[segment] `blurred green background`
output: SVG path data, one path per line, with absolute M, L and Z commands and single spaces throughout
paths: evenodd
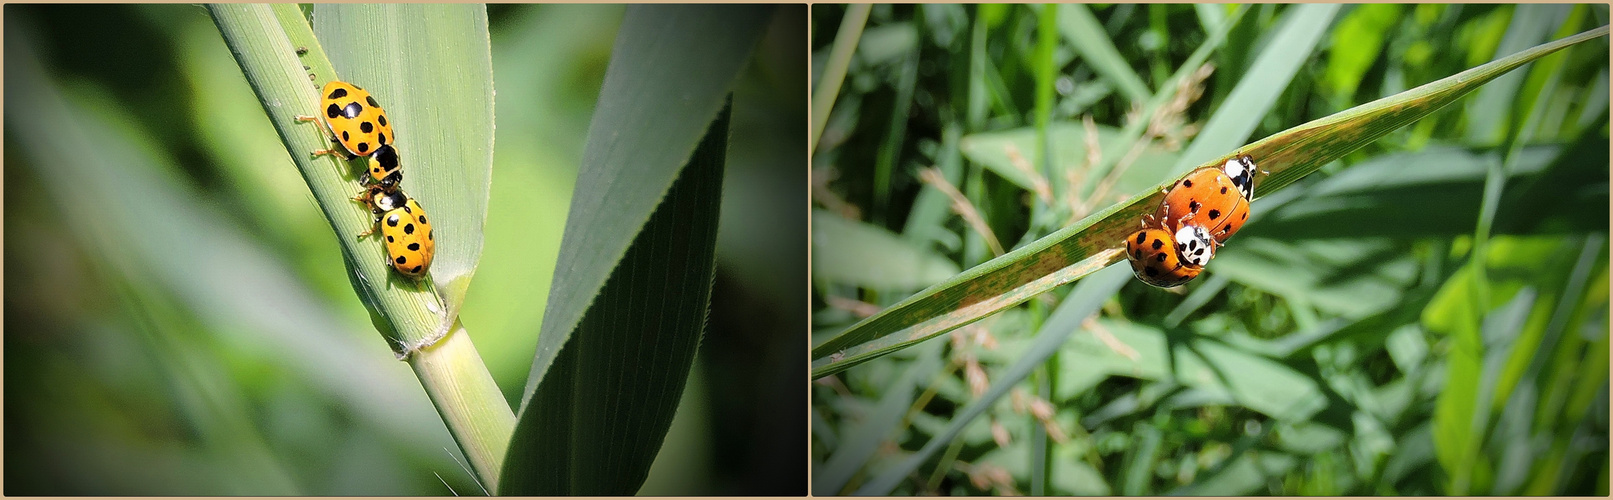
M 1124 262 L 1071 286 L 1120 270 L 1129 280 L 1055 352 L 974 420 L 959 417 L 1033 350 L 1035 335 L 1071 291 L 1067 286 L 942 336 L 813 382 L 813 494 L 851 493 L 871 484 L 894 484 L 889 494 L 1210 495 L 1608 495 L 1608 42 L 1605 37 L 1574 46 L 1503 76 L 1457 102 L 1253 203 L 1251 220 L 1193 283 L 1165 291 L 1131 279 Z M 1161 85 L 1241 7 L 1233 5 L 874 5 L 865 15 L 845 6 L 819 4 L 811 12 L 813 91 L 844 69 L 846 73 L 813 154 L 813 345 L 926 287 L 1174 177 L 1176 166 L 1207 161 L 1231 151 L 1193 148 L 1195 138 L 1216 134 L 1212 143 L 1244 144 L 1536 45 L 1608 24 L 1607 5 L 1251 5 L 1203 67 L 1179 89 Z M 1157 93 L 1171 96 L 1163 112 L 1139 118 L 1135 110 Z M 1124 142 L 1121 130 L 1140 118 L 1151 119 L 1139 142 Z M 1097 157 L 1125 156 L 1111 172 L 1092 172 Z M 961 426 L 957 437 L 930 452 L 931 441 Z M 857 44 L 843 64 L 832 53 L 845 43 Z
M 193 5 L 8 5 L 5 10 L 7 108 L 28 99 L 62 111 L 46 119 L 7 113 L 5 143 L 5 495 L 426 495 L 481 494 L 408 366 L 397 361 L 374 330 L 345 275 L 336 241 L 205 10 Z M 681 407 L 641 494 L 805 494 L 806 402 L 799 393 L 806 352 L 798 334 L 807 329 L 806 268 L 805 172 L 805 6 L 782 6 L 737 82 L 711 316 Z M 489 369 L 513 405 L 526 381 L 585 135 L 624 9 L 605 5 L 491 5 L 488 10 L 497 97 L 494 177 L 482 259 L 461 316 Z

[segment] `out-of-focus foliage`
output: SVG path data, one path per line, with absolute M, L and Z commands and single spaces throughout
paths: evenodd
M 1114 268 L 935 339 L 816 381 L 813 390 L 814 493 L 1130 495 L 1608 494 L 1608 435 L 1608 41 L 1605 37 L 1566 49 L 1496 80 L 1461 100 L 1254 204 L 1251 224 L 1218 253 L 1204 275 L 1181 289 L 1159 290 L 1132 280 L 1115 295 L 1089 296 Z M 815 252 L 857 256 L 869 244 L 970 267 L 1040 237 L 1228 149 L 1533 46 L 1607 24 L 1606 6 L 1422 5 L 1348 6 L 1249 6 L 1193 85 L 1174 89 L 1161 86 L 1239 7 L 1210 5 L 1013 6 L 875 5 L 813 157 L 814 218 L 839 233 L 888 233 L 890 238 L 814 242 Z M 938 280 L 929 274 L 866 280 L 847 279 L 867 260 L 815 260 L 813 344 Z M 827 5 L 813 8 L 813 76 L 822 76 L 846 9 Z M 1140 143 L 1116 142 L 1120 130 L 1135 123 L 1134 106 L 1162 91 L 1181 96 L 1151 119 Z M 1020 360 L 1047 358 L 1032 369 Z
M 6 495 L 422 495 L 481 494 L 414 376 L 378 339 L 345 274 L 337 244 L 204 9 L 187 5 L 6 6 L 7 108 L 62 109 L 48 121 L 7 112 L 5 191 Z M 799 494 L 806 479 L 801 457 L 804 404 L 797 389 L 804 374 L 804 275 L 776 271 L 806 265 L 801 162 L 806 119 L 801 8 L 774 18 L 736 88 L 711 319 L 683 402 L 642 493 Z M 517 403 L 529 368 L 583 142 L 622 13 L 621 6 L 494 6 L 489 7 L 496 96 L 495 167 L 481 263 L 461 314 L 487 364 L 511 403 Z

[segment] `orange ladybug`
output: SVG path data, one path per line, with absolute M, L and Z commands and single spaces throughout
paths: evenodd
M 1252 192 L 1253 163 L 1248 163 L 1249 168 L 1244 168 L 1246 156 L 1231 160 L 1223 168 L 1209 167 L 1201 168 L 1187 174 L 1168 190 L 1166 197 L 1156 215 L 1166 228 L 1174 232 L 1187 225 L 1196 225 L 1207 229 L 1218 244 L 1222 244 L 1241 228 L 1249 215 L 1249 200 L 1245 194 L 1246 190 Z M 1237 179 L 1227 173 L 1229 169 L 1236 170 Z
M 1198 276 L 1207 262 L 1213 257 L 1215 244 L 1209 232 L 1200 226 L 1187 225 L 1173 233 L 1165 229 L 1145 223 L 1145 227 L 1127 237 L 1125 244 L 1127 257 L 1138 279 L 1152 286 L 1167 288 L 1182 285 Z

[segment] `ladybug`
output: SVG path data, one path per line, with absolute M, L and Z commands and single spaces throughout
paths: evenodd
M 323 87 L 321 95 L 322 117 L 298 116 L 296 120 L 305 122 L 320 119 L 333 135 L 333 141 L 338 143 L 347 151 L 346 157 L 350 160 L 358 156 L 370 156 L 379 151 L 381 147 L 392 143 L 395 138 L 392 127 L 379 103 L 368 92 L 353 84 L 340 81 L 332 81 Z M 314 154 L 339 154 L 340 150 L 316 150 Z
M 1128 236 L 1125 242 L 1127 257 L 1138 279 L 1153 286 L 1167 288 L 1182 285 L 1198 276 L 1214 254 L 1214 242 L 1209 232 L 1201 226 L 1185 225 L 1174 234 L 1158 226 L 1145 224 L 1145 228 Z
M 1210 232 L 1217 244 L 1222 244 L 1241 228 L 1249 214 L 1249 201 L 1244 193 L 1246 188 L 1252 191 L 1252 169 L 1242 169 L 1241 162 L 1235 159 L 1228 162 L 1228 166 L 1237 165 L 1242 185 L 1222 168 L 1204 167 L 1189 173 L 1170 188 L 1156 215 L 1166 228 L 1175 231 L 1188 225 L 1202 226 Z
M 400 273 L 412 279 L 418 279 L 426 274 L 434 257 L 434 232 L 425 212 L 418 202 L 396 189 L 387 190 L 379 186 L 371 186 L 365 193 L 353 199 L 368 204 L 377 215 L 371 229 L 359 234 L 361 238 L 379 232 L 384 240 L 388 255 L 388 264 Z

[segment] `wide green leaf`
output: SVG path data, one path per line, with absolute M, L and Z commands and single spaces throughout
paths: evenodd
M 1142 215 L 1157 207 L 1174 178 L 1166 178 L 1156 186 L 1005 255 L 989 261 L 919 293 L 856 324 L 813 349 L 812 378 L 821 377 L 943 333 L 1030 298 L 1121 260 L 1121 238 L 1135 229 Z M 1250 154 L 1270 176 L 1256 178 L 1255 194 L 1257 198 L 1286 186 L 1346 154 L 1443 107 L 1513 69 L 1563 48 L 1608 34 L 1605 26 L 1535 47 L 1410 90 L 1285 130 L 1235 151 L 1227 151 L 1203 166 L 1218 165 L 1237 154 Z
M 703 327 L 711 283 L 712 256 L 728 127 L 723 99 L 759 38 L 771 9 L 757 6 L 635 6 L 627 9 L 591 124 L 536 353 L 499 491 L 508 494 L 632 494 L 641 485 L 672 419 Z
M 672 420 L 705 325 L 715 267 L 714 256 L 729 119 L 725 108 L 615 270 L 522 412 L 506 464 L 501 494 L 569 495 L 632 494 L 642 484 Z
M 572 202 L 537 351 L 522 407 L 586 310 L 681 170 L 723 103 L 724 96 L 760 36 L 769 8 L 708 6 L 693 8 L 644 7 L 630 8 L 623 23 L 589 131 L 589 137 Z

